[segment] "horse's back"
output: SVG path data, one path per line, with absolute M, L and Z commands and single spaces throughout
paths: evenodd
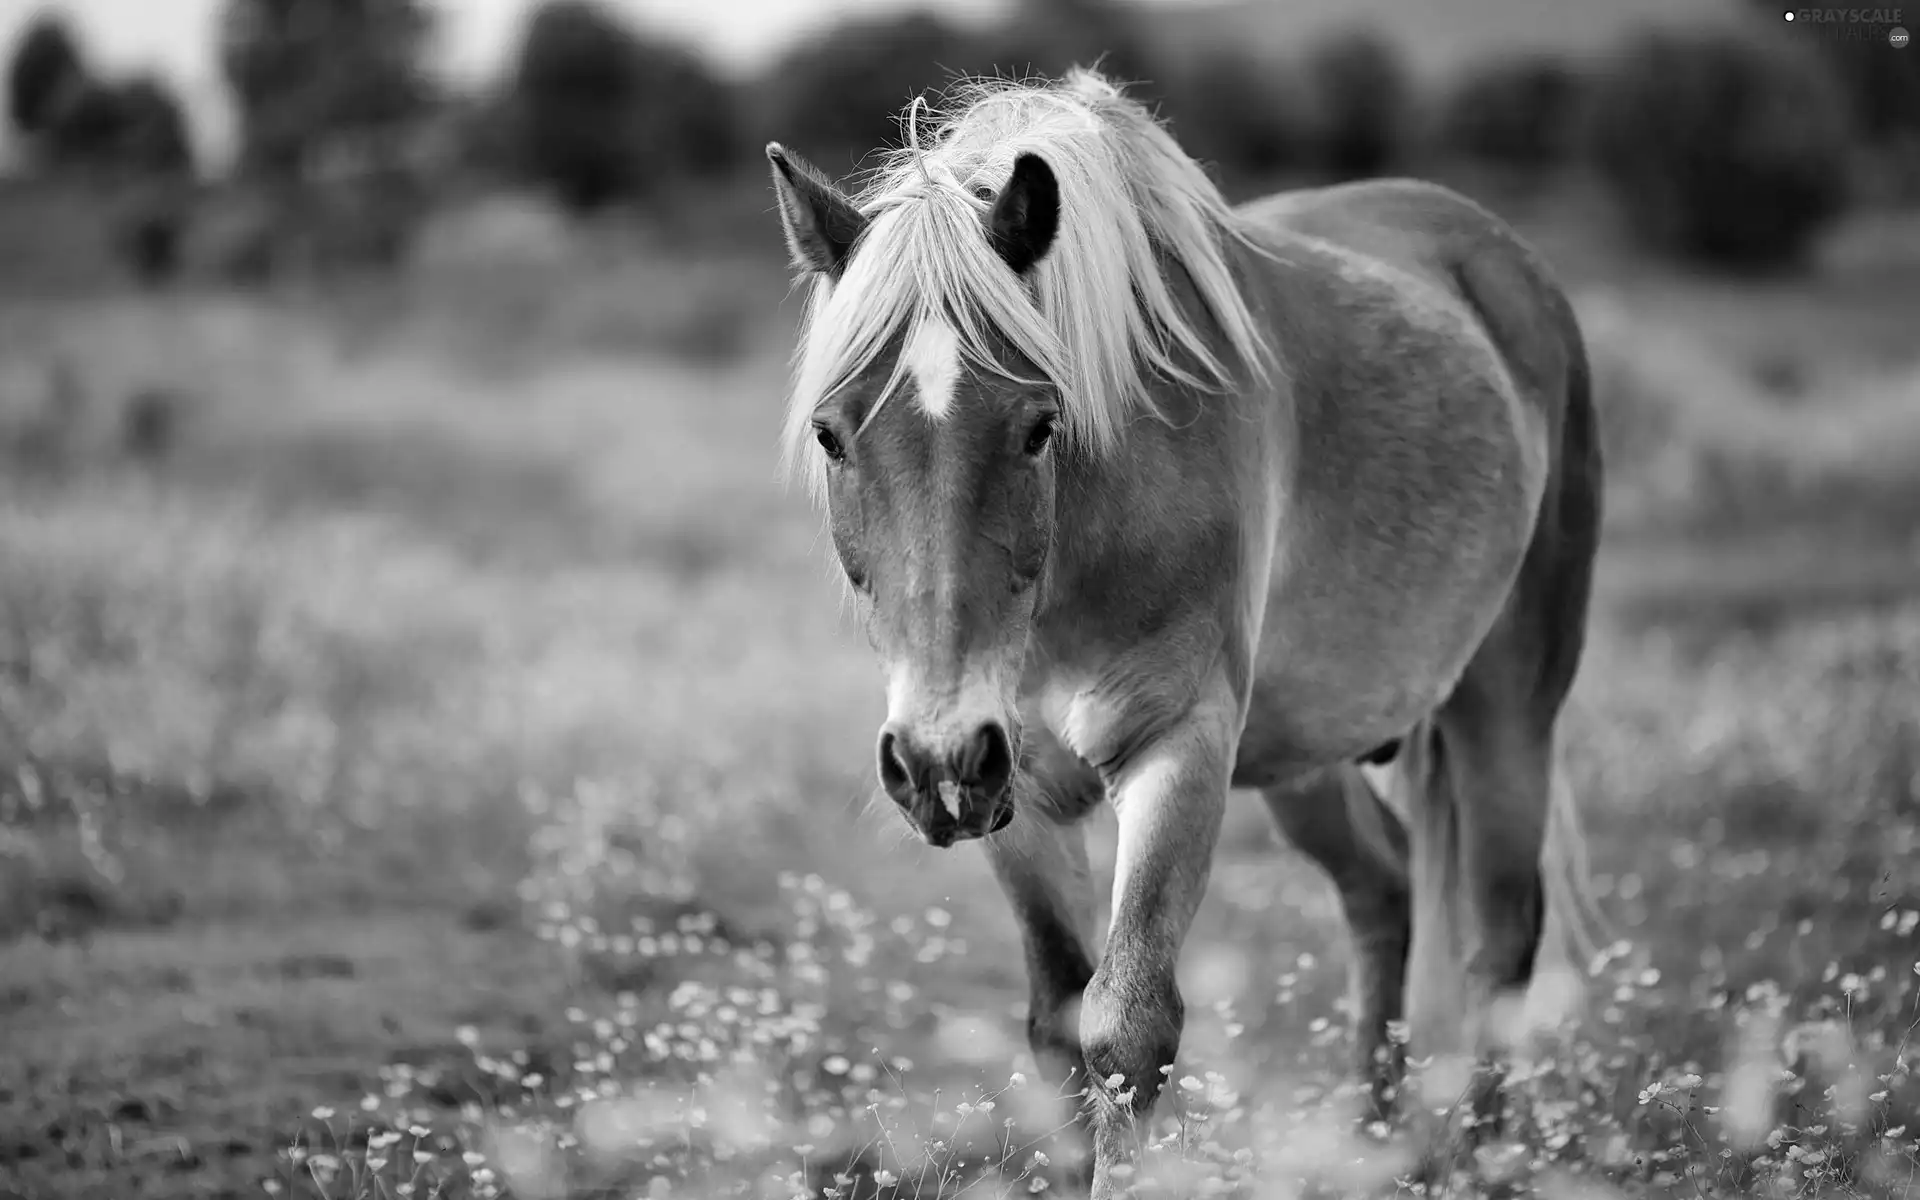
M 1296 460 L 1288 467 L 1289 513 L 1273 575 L 1242 759 L 1244 780 L 1252 784 L 1323 757 L 1359 753 L 1403 731 L 1449 696 L 1511 602 L 1521 577 L 1538 573 L 1542 526 L 1561 505 L 1564 423 L 1575 391 L 1585 410 L 1584 356 L 1567 300 L 1533 251 L 1503 223 L 1468 199 L 1435 185 L 1393 179 L 1279 194 L 1239 210 L 1271 254 L 1271 268 L 1250 267 L 1282 324 Z
M 1499 350 L 1519 392 L 1557 414 L 1559 385 L 1570 370 L 1585 367 L 1569 360 L 1580 356 L 1578 330 L 1563 291 L 1540 256 L 1506 222 L 1471 199 L 1444 186 L 1415 179 L 1391 178 L 1275 193 L 1240 206 L 1239 214 L 1255 225 L 1288 236 L 1315 240 L 1415 277 L 1460 299 Z

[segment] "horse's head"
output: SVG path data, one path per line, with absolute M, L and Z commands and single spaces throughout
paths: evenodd
M 941 847 L 1000 829 L 1013 817 L 1011 782 L 1020 751 L 1016 693 L 1035 605 L 1054 534 L 1056 424 L 1061 420 L 1059 392 L 991 319 L 992 304 L 969 313 L 917 311 L 803 412 L 810 471 L 822 482 L 834 547 L 865 614 L 869 635 L 888 676 L 888 716 L 878 738 L 879 779 L 929 843 Z M 902 262 L 873 261 L 897 249 L 886 237 L 863 237 L 882 216 L 869 216 L 809 165 L 775 145 L 768 148 L 782 219 L 796 264 L 834 289 L 814 320 L 860 320 L 865 290 L 900 289 Z M 915 202 L 937 205 L 953 239 L 978 238 L 952 270 L 1002 273 L 1000 291 L 1030 306 L 1026 280 L 1054 242 L 1061 210 L 1057 178 L 1041 158 L 1023 154 L 997 191 L 949 179 Z

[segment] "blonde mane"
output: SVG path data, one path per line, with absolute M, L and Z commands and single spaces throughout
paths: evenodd
M 816 496 L 824 479 L 820 456 L 806 454 L 812 414 L 828 396 L 869 368 L 896 336 L 908 345 L 927 321 L 947 322 L 956 333 L 963 362 L 997 372 L 990 331 L 1009 339 L 1060 391 L 1063 437 L 1098 454 L 1114 450 L 1130 417 L 1154 409 L 1150 388 L 1156 378 L 1214 392 L 1233 388 L 1233 365 L 1215 356 L 1195 315 L 1184 311 L 1156 256 L 1163 253 L 1186 270 L 1240 365 L 1261 377 L 1269 368 L 1267 348 L 1229 267 L 1226 243 L 1246 241 L 1230 207 L 1207 176 L 1148 112 L 1093 71 L 1077 70 L 1053 83 L 972 82 L 957 89 L 955 114 L 930 147 L 918 146 L 919 100 L 908 111 L 909 145 L 893 152 L 855 201 L 870 222 L 840 280 L 816 280 L 803 325 L 784 439 L 789 468 L 799 464 Z M 1025 283 L 1006 268 L 985 235 L 982 218 L 1010 177 L 1018 155 L 1040 155 L 1059 182 L 1060 212 L 1056 241 Z M 906 371 L 898 364 L 878 401 L 896 391 Z

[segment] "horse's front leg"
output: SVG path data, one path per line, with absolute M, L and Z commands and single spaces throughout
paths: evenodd
M 1082 1113 L 1078 1097 L 1089 1084 L 1079 1045 L 1078 1014 L 1081 995 L 1093 972 L 1095 912 L 1083 820 L 1105 797 L 1104 783 L 1093 769 L 1059 745 L 1044 728 L 1030 725 L 1030 750 L 1017 781 L 1016 816 L 1008 826 L 983 842 L 993 873 L 1010 902 L 1020 931 L 1029 981 L 1028 1039 L 1040 1076 L 1059 1098 L 1061 1125 L 1076 1126 Z M 1071 1130 L 1078 1144 L 1067 1149 L 1061 1164 L 1084 1181 L 1085 1129 Z
M 1090 1098 L 1095 1146 L 1094 1199 L 1105 1200 L 1123 1190 L 1137 1165 L 1136 1121 L 1150 1112 L 1178 1050 L 1185 1014 L 1175 975 L 1180 950 L 1205 890 L 1226 801 L 1238 732 L 1235 707 L 1225 702 L 1203 707 L 1131 756 L 1107 780 L 1119 823 L 1111 922 L 1105 954 L 1083 994 L 1080 1025 L 1082 1051 L 1092 1082 Z

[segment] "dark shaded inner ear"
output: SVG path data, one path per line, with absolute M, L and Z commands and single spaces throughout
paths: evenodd
M 837 276 L 842 272 L 856 242 L 868 220 L 821 170 L 774 141 L 766 146 L 782 223 L 795 269 Z
M 1051 168 L 1037 155 L 1026 153 L 1016 159 L 1011 177 L 994 203 L 988 221 L 989 235 L 997 252 L 1016 274 L 1025 275 L 1043 258 L 1052 246 L 1058 230 L 1060 207 L 1058 182 Z

